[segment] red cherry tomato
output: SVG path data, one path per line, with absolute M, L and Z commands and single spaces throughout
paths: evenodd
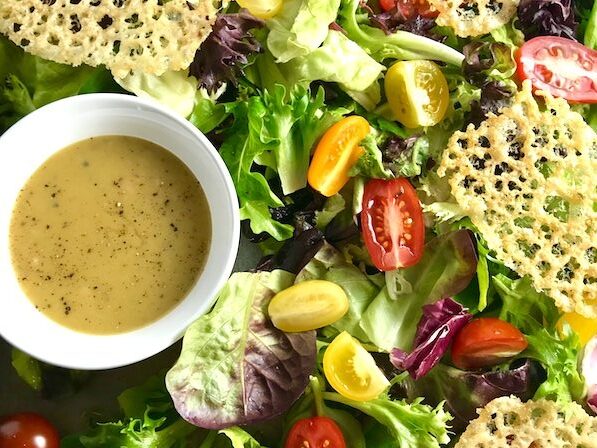
M 59 448 L 60 440 L 58 432 L 48 420 L 38 414 L 30 413 L 19 413 L 6 416 L 0 418 L 0 448 Z
M 505 321 L 495 318 L 480 318 L 471 321 L 457 334 L 453 342 L 451 351 L 452 361 L 456 367 L 466 370 L 492 366 L 503 362 L 515 356 L 527 348 L 528 344 L 524 336 L 517 328 Z
M 311 418 L 305 418 L 297 421 L 291 429 L 285 443 L 285 448 L 346 448 L 346 444 L 342 432 L 333 419 L 326 417 L 313 417 Z
M 363 197 L 363 209 L 361 215 L 361 223 L 364 241 L 373 262 L 378 269 L 386 271 L 407 267 L 416 264 L 422 256 L 425 236 L 425 230 L 421 206 L 415 190 L 409 182 L 403 178 L 388 180 L 373 179 L 366 184 Z
M 541 36 L 532 39 L 522 45 L 516 54 L 517 68 L 517 74 L 520 80 L 530 79 L 534 89 L 546 91 L 557 97 L 561 97 L 572 102 L 583 103 L 597 103 L 597 52 L 577 42 L 565 38 L 550 36 Z
M 379 3 L 382 10 L 387 12 L 396 8 L 400 11 L 404 18 L 408 20 L 413 18 L 418 15 L 428 18 L 436 18 L 439 12 L 430 6 L 427 0 L 380 0 Z

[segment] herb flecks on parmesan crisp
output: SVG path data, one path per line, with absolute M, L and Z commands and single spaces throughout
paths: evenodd
M 522 276 L 529 275 L 536 289 L 551 296 L 563 311 L 575 311 L 589 317 L 597 317 L 597 212 L 595 208 L 597 201 L 597 135 L 580 115 L 572 111 L 566 101 L 537 91 L 538 100 L 534 97 L 529 83 L 525 83 L 521 92 L 516 95 L 511 106 L 503 109 L 499 115 L 491 115 L 476 129 L 471 123 L 465 132 L 457 132 L 451 137 L 438 171 L 441 177 L 447 175 L 452 193 L 459 204 L 477 227 L 499 259 Z
M 469 0 L 465 1 L 443 0 L 430 0 L 430 4 L 439 11 L 439 15 L 436 21 L 438 25 L 451 27 L 459 37 L 479 36 L 485 34 L 509 22 L 516 13 L 519 0 Z
M 597 418 L 589 416 L 579 404 L 573 402 L 567 405 L 565 409 L 561 409 L 556 402 L 544 399 L 522 403 L 519 398 L 512 396 L 497 398 L 479 411 L 479 417 L 471 422 L 457 444 L 455 448 L 474 448 L 491 447 L 495 448 L 536 447 L 596 447 L 595 435 L 597 431 Z

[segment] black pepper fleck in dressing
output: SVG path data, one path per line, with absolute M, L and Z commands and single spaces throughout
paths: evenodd
M 209 208 L 204 194 L 195 177 L 181 161 L 162 147 L 138 138 L 119 136 L 104 136 L 79 142 L 55 154 L 36 171 L 21 191 L 14 208 L 10 230 L 10 245 L 13 264 L 22 288 L 37 309 L 63 325 L 79 331 L 100 334 L 125 332 L 151 323 L 171 310 L 191 289 L 201 272 L 210 247 L 211 227 Z

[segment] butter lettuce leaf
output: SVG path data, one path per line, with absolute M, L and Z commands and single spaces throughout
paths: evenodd
M 367 90 L 380 76 L 385 67 L 377 62 L 364 50 L 356 43 L 347 38 L 341 31 L 329 30 L 321 46 L 305 55 L 296 58 L 280 67 L 291 82 L 310 82 L 316 80 L 332 82 L 337 82 L 343 90 L 359 92 Z
M 184 337 L 180 358 L 166 375 L 166 384 L 177 410 L 184 419 L 200 427 L 212 429 L 223 429 L 236 424 L 248 424 L 267 420 L 288 410 L 303 392 L 309 381 L 309 374 L 315 369 L 316 355 L 315 331 L 287 334 L 275 328 L 267 316 L 267 308 L 270 300 L 276 293 L 292 284 L 295 276 L 285 271 L 276 270 L 271 272 L 247 273 L 235 273 L 221 291 L 214 309 L 208 314 L 201 317 L 188 328 Z
M 278 63 L 287 62 L 291 59 L 309 54 L 320 46 L 328 34 L 328 27 L 336 18 L 340 4 L 340 0 L 286 0 L 280 14 L 267 21 L 266 25 L 270 31 L 267 38 L 267 47 Z

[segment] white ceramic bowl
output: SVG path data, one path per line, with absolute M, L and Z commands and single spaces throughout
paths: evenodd
M 130 364 L 151 356 L 166 348 L 181 337 L 188 325 L 210 308 L 217 293 L 230 274 L 237 254 L 239 235 L 239 215 L 237 198 L 231 178 L 225 165 L 208 139 L 187 121 L 170 113 L 153 101 L 121 94 L 90 94 L 68 98 L 52 103 L 26 116 L 0 137 L 0 334 L 10 343 L 37 358 L 58 366 L 82 369 L 104 369 Z M 111 335 L 96 335 L 77 332 L 60 325 L 36 310 L 19 286 L 11 261 L 9 249 L 9 227 L 13 207 L 19 191 L 35 170 L 55 152 L 77 141 L 99 135 L 127 135 L 149 140 L 168 149 L 187 165 L 200 182 L 210 205 L 212 228 L 211 246 L 203 272 L 193 289 L 177 307 L 154 323 L 133 331 Z

